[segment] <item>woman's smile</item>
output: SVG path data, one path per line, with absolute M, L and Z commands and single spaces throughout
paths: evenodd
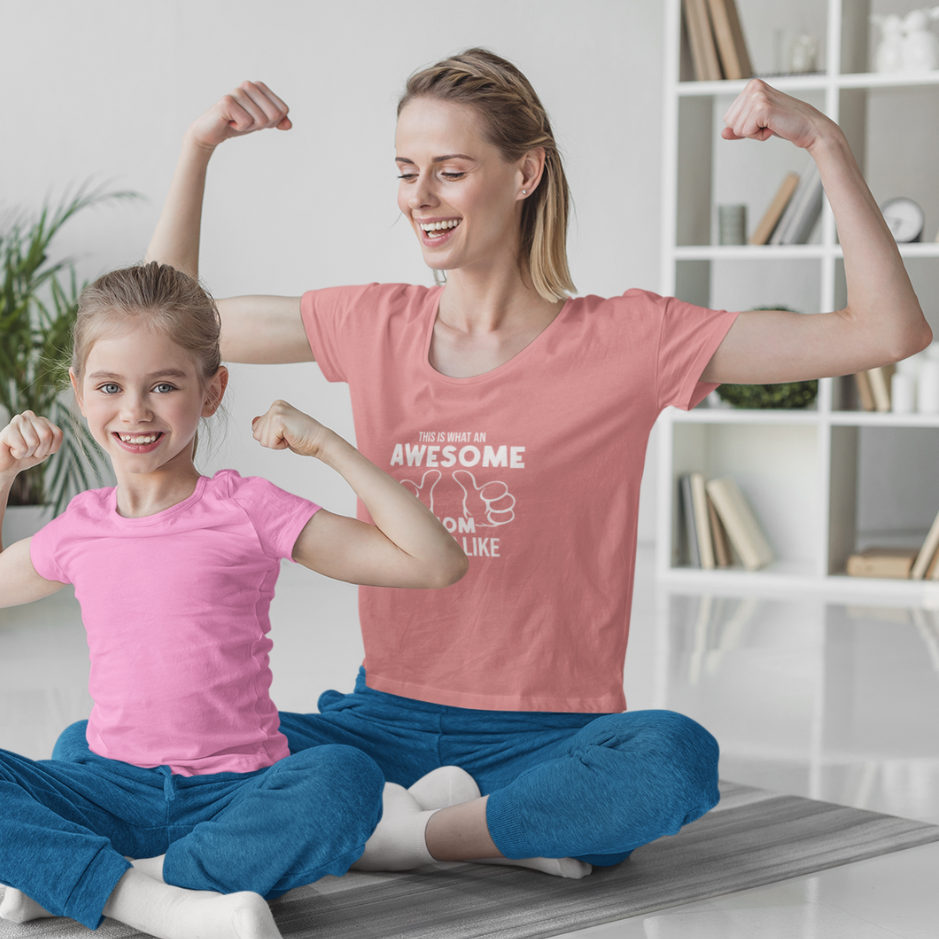
M 422 243 L 429 247 L 439 246 L 449 241 L 454 231 L 460 224 L 463 219 L 451 218 L 442 220 L 430 219 L 426 220 L 420 219 L 414 220 L 419 230 Z

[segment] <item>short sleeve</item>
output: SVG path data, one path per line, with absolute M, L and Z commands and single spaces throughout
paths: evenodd
M 231 497 L 244 509 L 255 529 L 264 552 L 268 557 L 292 560 L 293 549 L 301 531 L 320 507 L 311 501 L 287 492 L 261 477 L 235 478 L 231 480 L 232 490 Z
M 29 547 L 31 562 L 36 572 L 44 579 L 64 583 L 71 583 L 71 579 L 63 570 L 58 559 L 59 550 L 62 536 L 65 532 L 68 522 L 65 514 L 54 519 L 32 536 Z
M 365 294 L 377 285 L 335 287 L 308 291 L 301 297 L 301 316 L 314 357 L 324 376 L 329 382 L 348 381 L 344 359 L 344 353 L 349 347 L 350 320 L 356 307 L 366 301 Z
M 672 298 L 659 298 L 664 305 L 661 316 L 657 363 L 657 390 L 659 407 L 673 406 L 687 410 L 692 408 L 717 387 L 717 383 L 700 382 L 699 378 L 734 322 L 738 313 L 704 308 Z

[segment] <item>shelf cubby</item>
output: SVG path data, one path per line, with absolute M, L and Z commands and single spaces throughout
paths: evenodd
M 790 595 L 794 591 L 821 591 L 833 596 L 886 596 L 897 602 L 939 604 L 939 583 L 848 578 L 844 574 L 847 557 L 876 532 L 895 541 L 924 535 L 939 507 L 939 486 L 925 481 L 939 456 L 939 415 L 877 413 L 858 411 L 853 376 L 821 379 L 816 405 L 803 411 L 742 411 L 703 404 L 688 414 L 670 408 L 659 418 L 658 457 L 657 572 L 674 589 L 761 591 Z M 808 244 L 786 246 L 716 245 L 716 205 L 747 204 L 748 232 L 752 232 L 787 172 L 803 173 L 811 157 L 783 141 L 729 142 L 720 138 L 723 114 L 747 81 L 695 81 L 683 29 L 680 0 L 668 0 L 667 19 L 661 292 L 712 308 L 739 309 L 781 304 L 811 315 L 847 306 L 843 253 L 828 202 Z M 922 242 L 898 246 L 931 325 L 939 337 L 939 197 L 934 154 L 939 151 L 939 122 L 921 119 L 939 108 L 939 71 L 915 75 L 873 73 L 871 67 L 877 31 L 870 24 L 870 13 L 905 13 L 896 0 L 799 0 L 783 5 L 765 0 L 736 0 L 755 70 L 775 87 L 810 103 L 840 123 L 879 203 L 897 195 L 912 198 L 923 208 L 926 220 Z M 692 569 L 682 565 L 679 547 L 677 479 L 688 471 L 735 476 L 762 523 L 779 560 L 762 571 Z M 819 37 L 819 72 L 801 75 L 771 75 L 780 35 L 804 31 Z

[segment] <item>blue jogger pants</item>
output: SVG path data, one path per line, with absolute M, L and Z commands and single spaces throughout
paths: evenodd
M 364 671 L 360 671 L 353 694 L 326 691 L 319 699 L 319 714 L 281 713 L 281 727 L 294 753 L 329 744 L 343 744 L 358 748 L 375 760 L 388 781 L 407 786 L 440 765 L 458 765 L 469 772 L 489 796 L 487 820 L 492 840 L 506 858 L 572 856 L 603 867 L 621 862 L 634 848 L 676 831 L 717 804 L 718 745 L 712 735 L 694 721 L 671 711 L 643 711 L 609 714 L 486 711 L 443 706 L 375 691 L 366 686 Z M 87 752 L 83 722 L 66 729 L 55 749 L 54 758 L 75 761 Z
M 360 670 L 353 694 L 326 691 L 319 699 L 319 714 L 281 713 L 281 728 L 294 752 L 332 742 L 358 747 L 376 760 L 388 781 L 407 786 L 440 765 L 460 765 L 475 778 L 483 794 L 488 794 L 487 821 L 492 841 L 507 858 L 572 856 L 603 867 L 621 862 L 636 847 L 677 831 L 718 804 L 718 745 L 713 736 L 693 720 L 671 711 L 642 711 L 608 714 L 485 711 L 438 705 L 376 691 L 366 686 L 364 670 Z
M 376 764 L 362 750 L 332 745 L 306 750 L 253 773 L 224 773 L 186 777 L 172 774 L 165 768 L 145 769 L 97 756 L 87 748 L 83 722 L 65 732 L 73 750 L 71 760 L 34 761 L 0 749 L 0 882 L 20 889 L 52 914 L 70 917 L 93 929 L 99 925 L 107 898 L 130 865 L 123 857 L 145 858 L 165 854 L 163 877 L 169 885 L 228 893 L 248 889 L 270 898 L 329 874 L 343 874 L 360 855 L 380 816 L 384 779 Z M 74 733 L 80 726 L 82 735 L 80 744 Z

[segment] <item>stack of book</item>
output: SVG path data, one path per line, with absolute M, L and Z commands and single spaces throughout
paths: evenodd
M 823 189 L 817 168 L 813 160 L 808 169 L 801 177 L 794 173 L 788 173 L 749 241 L 755 245 L 790 245 L 807 243 L 821 214 Z
M 923 543 L 919 548 L 870 548 L 848 558 L 847 571 L 849 576 L 857 576 L 939 581 L 939 514 L 937 514 Z
M 871 369 L 854 375 L 858 396 L 862 411 L 890 412 L 892 408 L 891 391 L 891 379 L 896 367 L 891 365 Z
M 774 554 L 757 519 L 735 480 L 730 475 L 705 482 L 701 472 L 682 474 L 679 478 L 679 500 L 681 525 L 688 565 L 705 569 L 732 567 L 734 553 L 747 571 L 757 570 L 774 560 Z
M 745 79 L 753 76 L 745 40 L 734 0 L 683 0 L 683 11 L 696 79 L 706 81 L 726 79 Z

